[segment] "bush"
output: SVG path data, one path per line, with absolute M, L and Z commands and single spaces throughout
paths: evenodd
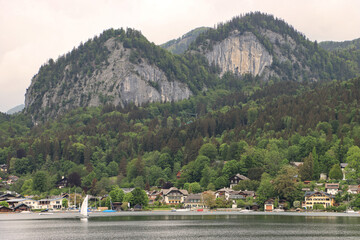
M 123 202 L 121 206 L 121 209 L 125 211 L 129 210 L 128 209 L 128 202 Z
M 313 209 L 316 210 L 325 210 L 325 208 L 323 204 L 314 204 Z
M 301 206 L 300 201 L 295 201 L 294 200 L 293 205 L 295 208 L 299 208 Z

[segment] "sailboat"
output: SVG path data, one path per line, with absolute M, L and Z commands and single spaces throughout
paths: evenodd
M 82 218 L 87 218 L 89 216 L 88 213 L 88 195 L 86 195 L 85 199 L 84 199 L 82 204 L 81 207 L 80 213 Z

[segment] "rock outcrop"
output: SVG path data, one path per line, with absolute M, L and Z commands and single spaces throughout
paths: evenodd
M 221 75 L 228 71 L 235 73 L 240 74 L 250 73 L 254 75 L 260 75 L 264 70 L 264 69 L 272 64 L 272 56 L 258 40 L 255 35 L 249 32 L 243 33 L 245 34 L 240 34 L 235 30 L 231 36 L 213 46 L 212 51 L 205 52 L 205 55 L 208 60 L 210 64 L 214 64 L 219 66 L 221 70 Z
M 40 109 L 32 109 L 33 112 L 40 114 L 46 113 L 46 117 L 52 117 L 65 112 L 76 107 L 97 106 L 108 103 L 116 105 L 125 105 L 129 103 L 134 103 L 138 105 L 149 102 L 160 102 L 177 101 L 188 98 L 193 94 L 185 83 L 175 80 L 170 82 L 164 73 L 158 67 L 148 64 L 146 60 L 142 59 L 141 63 L 134 64 L 129 61 L 129 57 L 131 53 L 132 49 L 124 48 L 122 43 L 112 38 L 106 41 L 105 45 L 110 52 L 108 59 L 108 65 L 99 70 L 97 70 L 90 76 L 86 76 L 76 79 L 64 77 L 54 86 L 46 92 L 43 96 L 39 96 L 32 87 L 36 81 L 36 75 L 26 93 L 25 102 L 27 110 L 34 104 L 35 100 L 40 97 L 41 104 Z M 73 66 L 69 65 L 64 68 L 68 70 Z

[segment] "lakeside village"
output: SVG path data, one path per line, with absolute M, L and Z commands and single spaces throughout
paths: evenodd
M 336 182 L 326 180 L 326 176 L 322 175 L 319 182 L 304 181 L 302 191 L 303 201 L 295 201 L 291 204 L 287 201 L 278 197 L 266 199 L 260 206 L 257 200 L 257 195 L 255 191 L 237 190 L 242 181 L 250 181 L 247 177 L 240 174 L 237 174 L 229 179 L 230 186 L 213 191 L 207 191 L 195 193 L 190 189 L 181 189 L 171 186 L 168 188 L 153 188 L 147 191 L 137 188 L 122 188 L 116 187 L 106 195 L 102 196 L 89 196 L 89 205 L 92 211 L 106 211 L 149 210 L 167 210 L 176 211 L 176 209 L 199 211 L 204 211 L 212 209 L 231 211 L 264 211 L 268 212 L 293 211 L 336 211 L 353 213 L 359 209 L 354 204 L 360 192 L 360 185 L 348 185 L 345 176 L 345 170 L 346 164 L 340 164 L 343 171 L 343 177 L 342 181 Z M 61 195 L 55 196 L 51 196 L 41 199 L 37 196 L 23 196 L 12 191 L 0 192 L 0 213 L 18 212 L 55 211 L 78 211 L 85 194 L 73 192 L 65 192 L 70 189 L 66 177 L 57 182 L 57 187 L 65 191 Z M 0 179 L 2 186 L 10 185 L 17 181 L 18 177 L 10 175 L 7 180 Z M 2 171 L 6 171 L 6 166 L 1 166 Z M 351 203 L 350 199 L 355 199 Z M 294 163 L 295 166 L 300 163 Z M 182 174 L 179 172 L 178 177 Z

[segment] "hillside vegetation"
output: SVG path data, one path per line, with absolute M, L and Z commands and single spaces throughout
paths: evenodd
M 66 113 L 42 123 L 33 123 L 34 113 L 38 113 L 40 101 L 28 107 L 27 113 L 11 116 L 0 113 L 0 164 L 8 164 L 10 174 L 18 175 L 21 179 L 10 188 L 24 194 L 57 194 L 61 192 L 54 185 L 63 176 L 68 177 L 71 188 L 97 195 L 107 194 L 115 186 L 148 188 L 155 186 L 184 188 L 191 183 L 199 185 L 201 190 L 214 190 L 229 186 L 229 178 L 239 173 L 251 179 L 238 188 L 257 191 L 257 201 L 260 206 L 267 198 L 278 196 L 290 202 L 303 200 L 301 180 L 319 180 L 320 173 L 325 173 L 332 179 L 339 179 L 332 169 L 338 169 L 340 163 L 349 163 L 349 171 L 346 184 L 360 184 L 360 120 L 359 116 L 360 90 L 359 63 L 358 53 L 350 50 L 327 52 L 282 21 L 268 15 L 253 13 L 232 20 L 200 34 L 188 51 L 181 55 L 175 55 L 149 42 L 140 32 L 133 30 L 107 30 L 102 35 L 87 42 L 66 55 L 41 67 L 36 79 L 33 90 L 39 99 L 61 78 L 68 77 L 70 89 L 72 81 L 101 70 L 101 66 L 107 65 L 108 49 L 102 44 L 112 37 L 130 51 L 129 62 L 141 64 L 145 61 L 162 70 L 169 81 L 180 81 L 187 84 L 194 94 L 190 98 L 176 102 L 149 103 L 138 105 L 133 103 L 115 105 L 108 101 L 97 107 L 70 108 Z M 208 63 L 202 52 L 217 42 L 226 38 L 233 30 L 253 32 L 270 53 L 281 51 L 299 65 L 274 59 L 271 68 L 283 77 L 264 80 L 263 76 L 239 75 L 227 72 L 220 77 L 218 67 Z M 281 44 L 274 46 L 264 33 L 265 28 L 295 41 L 297 47 L 287 48 Z M 317 82 L 305 77 L 300 82 L 297 74 L 306 74 L 310 72 Z M 304 162 L 300 168 L 291 167 L 290 162 Z M 2 171 L 0 177 L 7 178 Z

